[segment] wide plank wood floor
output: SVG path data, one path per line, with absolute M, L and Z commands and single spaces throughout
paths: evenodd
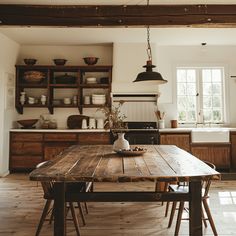
M 89 209 L 89 214 L 85 215 L 86 219 L 86 226 L 81 226 L 81 236 L 88 236 L 145 236 L 164 235 L 162 236 L 174 235 L 174 224 L 171 229 L 167 229 L 168 219 L 164 217 L 165 206 L 163 206 L 159 203 L 88 203 Z M 12 174 L 4 178 L 0 178 L 0 236 L 33 236 L 41 214 L 44 203 L 43 195 L 41 185 L 28 180 L 28 174 Z M 210 195 L 210 207 L 218 232 L 219 236 L 230 235 L 236 235 L 236 181 L 217 181 L 212 184 Z M 154 183 L 111 184 L 100 183 L 95 185 L 95 190 L 149 190 L 154 188 Z M 53 226 L 46 222 L 40 234 L 43 236 L 49 236 L 53 235 Z M 188 235 L 188 221 L 182 221 L 181 226 L 180 235 Z M 76 235 L 72 221 L 67 221 L 67 232 L 69 236 Z M 204 228 L 204 235 L 213 235 L 209 225 L 208 228 Z

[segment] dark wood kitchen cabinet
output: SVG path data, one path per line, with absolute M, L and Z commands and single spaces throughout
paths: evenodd
M 54 158 L 64 150 L 70 146 L 79 144 L 84 145 L 88 145 L 111 144 L 110 132 L 52 132 L 48 133 L 44 132 L 10 132 L 10 155 L 9 164 L 11 172 L 15 171 L 24 170 L 30 170 L 34 169 L 37 164 L 43 161 L 50 160 Z
M 192 133 L 160 133 L 160 144 L 167 145 L 175 145 L 182 149 L 187 151 L 190 152 L 190 134 Z
M 80 133 L 78 136 L 78 143 L 82 145 L 87 145 L 91 144 L 93 145 L 104 144 L 109 144 L 111 143 L 110 139 L 111 141 L 110 133 L 106 132 L 100 132 L 98 133 Z
M 16 170 L 33 169 L 39 163 L 43 161 L 43 135 L 38 133 L 11 133 L 10 138 L 10 160 L 9 162 L 10 170 Z
M 63 151 L 70 146 L 75 145 L 77 144 L 78 138 L 78 134 L 76 133 L 44 133 L 44 160 L 50 160 L 54 158 Z
M 213 163 L 216 167 L 218 169 L 230 169 L 230 144 L 226 143 L 202 143 L 204 144 L 199 143 L 195 143 L 191 145 L 191 153 L 195 156 L 204 161 L 207 161 Z
M 236 171 L 236 133 L 235 131 L 231 131 L 230 133 L 231 149 L 231 167 L 232 171 Z

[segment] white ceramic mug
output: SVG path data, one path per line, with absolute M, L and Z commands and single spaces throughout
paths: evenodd
M 89 118 L 89 129 L 95 129 L 96 127 L 96 123 L 95 118 Z
M 84 104 L 90 104 L 90 96 L 89 95 L 85 95 L 84 98 Z
M 82 122 L 82 127 L 80 128 L 85 129 L 89 128 L 88 127 L 87 124 L 87 120 L 85 119 L 83 119 Z
M 97 129 L 103 129 L 104 127 L 104 119 L 102 118 L 98 118 L 97 121 Z
M 64 98 L 63 102 L 64 100 L 64 104 L 68 105 L 71 104 L 71 98 Z

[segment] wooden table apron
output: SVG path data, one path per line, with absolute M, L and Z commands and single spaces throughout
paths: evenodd
M 189 201 L 190 215 L 189 234 L 193 236 L 202 236 L 201 206 L 201 183 L 202 179 L 214 176 L 219 178 L 220 174 L 206 165 L 206 164 L 187 152 L 172 145 L 141 145 L 148 150 L 144 155 L 140 156 L 130 157 L 119 156 L 112 151 L 112 145 L 100 145 L 78 146 L 76 145 L 69 148 L 52 161 L 51 161 L 41 168 L 37 169 L 30 173 L 30 180 L 39 181 L 55 181 L 55 213 L 54 236 L 62 236 L 66 235 L 65 213 L 65 203 L 66 199 L 73 201 L 100 202 L 145 202 L 168 201 Z M 70 194 L 68 197 L 65 193 L 65 182 L 77 182 L 79 181 L 88 182 L 126 182 L 149 181 L 159 181 L 163 182 L 178 181 L 189 181 L 189 193 L 152 192 L 91 192 Z

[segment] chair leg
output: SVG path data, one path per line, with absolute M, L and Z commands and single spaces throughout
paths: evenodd
M 169 206 L 170 202 L 166 202 L 166 208 L 165 213 L 165 217 L 169 216 L 168 215 Z
M 201 200 L 203 201 L 203 203 L 207 216 L 211 226 L 212 230 L 214 234 L 214 236 L 218 236 L 214 222 L 211 214 L 210 211 L 208 204 L 206 199 Z
M 172 205 L 171 212 L 169 220 L 168 227 L 169 229 L 171 226 L 173 221 L 174 215 L 176 208 L 177 202 L 175 201 L 176 202 L 172 202 Z
M 77 234 L 77 236 L 80 236 L 79 226 L 77 216 L 76 216 L 74 207 L 72 202 L 69 202 L 69 204 L 73 220 Z
M 40 232 L 46 217 L 48 213 L 49 208 L 51 204 L 52 200 L 47 200 L 42 213 L 37 229 L 35 236 L 39 236 Z
M 80 202 L 77 202 L 80 214 L 82 219 L 83 225 L 86 225 L 84 216 L 82 208 Z
M 203 222 L 205 227 L 207 227 L 207 219 L 205 217 L 203 206 L 202 207 L 202 220 Z
M 88 215 L 89 211 L 88 213 L 88 207 L 86 202 L 84 202 L 85 210 Z
M 184 207 L 184 203 L 185 202 L 181 201 L 179 207 L 177 219 L 175 230 L 175 234 L 173 235 L 178 236 L 181 222 L 182 215 Z

